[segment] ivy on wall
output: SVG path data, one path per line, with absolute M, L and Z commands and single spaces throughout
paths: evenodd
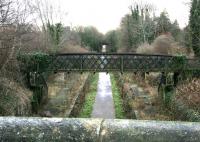
M 186 63 L 187 59 L 186 56 L 181 56 L 183 55 L 179 56 L 176 56 L 172 57 L 171 64 L 171 69 L 176 70 L 184 70 L 185 68 Z
M 53 60 L 54 59 L 53 56 L 50 55 L 45 53 L 39 52 L 34 52 L 36 53 L 20 54 L 18 55 L 18 59 L 22 64 L 22 71 L 27 72 L 35 72 L 42 73 L 47 71 Z

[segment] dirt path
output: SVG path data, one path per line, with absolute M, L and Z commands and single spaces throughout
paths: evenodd
M 110 75 L 105 73 L 99 73 L 99 78 L 98 85 L 97 94 L 93 108 L 92 117 L 93 118 L 98 118 L 113 119 L 115 118 L 115 114 L 114 105 L 112 94 L 112 90 L 110 78 Z

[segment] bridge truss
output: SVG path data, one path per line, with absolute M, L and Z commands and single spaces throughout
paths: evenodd
M 52 55 L 53 59 L 53 62 L 51 70 L 57 71 L 74 72 L 108 72 L 112 71 L 129 72 L 135 72 L 139 71 L 144 72 L 174 72 L 184 70 L 199 70 L 200 68 L 200 60 L 198 59 L 188 59 L 180 60 L 180 57 L 175 56 L 157 55 L 134 54 L 122 53 L 124 54 L 114 53 L 116 54 L 90 53 L 76 53 L 78 54 L 72 53 L 74 54 L 60 54 Z

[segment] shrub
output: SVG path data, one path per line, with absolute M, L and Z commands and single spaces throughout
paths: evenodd
M 172 47 L 172 43 L 174 43 L 174 40 L 172 36 L 166 35 L 162 35 L 158 37 L 154 40 L 152 47 L 153 45 L 154 51 L 155 53 L 160 54 L 166 54 L 166 56 L 169 52 L 171 47 Z
M 188 53 L 186 49 L 187 48 L 182 47 L 176 42 L 175 42 L 173 37 L 170 35 L 162 35 L 158 37 L 157 37 L 152 44 L 152 45 L 147 44 L 149 43 L 145 43 L 139 46 L 136 51 L 137 53 L 154 54 L 171 55 L 187 55 Z
M 19 54 L 17 58 L 19 61 L 23 63 L 23 67 L 25 67 L 24 71 L 29 72 L 36 72 L 34 71 L 41 72 L 45 72 L 45 71 L 48 67 L 52 61 L 54 59 L 52 58 L 48 55 L 48 54 L 40 52 L 34 52 L 36 53 L 23 54 Z
M 136 53 L 142 53 L 149 54 L 153 54 L 154 52 L 154 50 L 152 46 L 147 43 L 145 43 L 141 45 L 136 49 Z

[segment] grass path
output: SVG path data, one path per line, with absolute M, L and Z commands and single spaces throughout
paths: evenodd
M 93 109 L 93 105 L 95 101 L 96 93 L 97 95 L 97 90 L 98 78 L 99 78 L 98 74 L 96 74 L 91 77 L 91 82 L 89 90 L 87 94 L 86 95 L 85 102 L 80 114 L 79 115 L 80 118 L 90 118 L 91 116 L 92 111 Z
M 119 89 L 116 82 L 115 78 L 113 74 L 110 74 L 111 77 L 112 91 L 114 101 L 115 111 L 115 117 L 118 119 L 123 119 L 127 118 L 125 117 L 125 113 L 123 109 L 123 105 L 122 100 Z

